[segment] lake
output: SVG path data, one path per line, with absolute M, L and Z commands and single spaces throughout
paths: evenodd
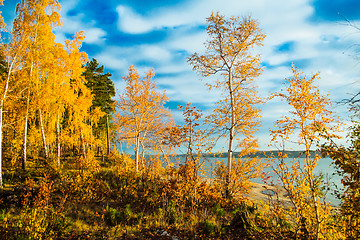
M 340 176 L 336 174 L 336 169 L 332 164 L 332 159 L 328 158 L 321 158 L 318 163 L 317 167 L 315 169 L 315 174 L 323 174 L 325 179 L 324 180 L 329 182 L 331 189 L 327 195 L 327 200 L 333 205 L 339 206 L 340 200 L 335 197 L 334 192 L 335 188 L 342 189 L 341 178 Z M 208 172 L 205 176 L 208 177 L 212 177 L 209 170 L 213 168 L 215 162 L 223 161 L 225 165 L 227 162 L 227 158 L 215 158 L 211 158 L 207 158 L 209 159 L 203 163 Z M 271 166 L 264 170 L 270 177 L 268 182 L 272 181 L 275 185 L 278 181 L 278 178 L 272 170 Z M 256 178 L 251 180 L 258 183 L 264 183 L 261 178 Z M 289 165 L 293 159 L 292 158 L 288 158 L 284 160 Z M 181 157 L 180 161 L 184 163 L 185 159 L 184 157 Z M 300 162 L 305 160 L 300 158 Z

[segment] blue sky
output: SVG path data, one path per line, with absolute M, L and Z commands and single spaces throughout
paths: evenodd
M 202 109 L 205 113 L 211 109 L 212 105 L 219 97 L 216 93 L 208 91 L 200 77 L 192 71 L 186 60 L 193 52 L 202 52 L 207 38 L 205 20 L 213 10 L 227 16 L 244 16 L 249 15 L 258 20 L 263 31 L 267 36 L 262 47 L 257 50 L 261 53 L 264 70 L 257 82 L 261 97 L 265 99 L 272 92 L 281 90 L 283 80 L 291 75 L 291 63 L 309 75 L 320 71 L 321 78 L 317 84 L 323 93 L 329 93 L 331 100 L 335 102 L 347 97 L 359 89 L 359 61 L 355 59 L 358 49 L 356 44 L 360 44 L 360 31 L 348 26 L 344 17 L 360 27 L 360 0 L 241 0 L 159 0 L 155 1 L 143 0 L 89 0 L 60 0 L 63 26 L 56 30 L 56 40 L 62 43 L 66 38 L 70 38 L 75 32 L 84 30 L 86 37 L 82 50 L 88 54 L 90 59 L 95 58 L 113 75 L 112 80 L 116 83 L 116 88 L 119 94 L 124 87 L 122 77 L 126 75 L 130 65 L 134 65 L 141 74 L 151 68 L 155 69 L 155 80 L 161 90 L 165 90 L 170 99 L 168 106 L 179 124 L 182 114 L 176 109 L 178 104 L 184 105 L 189 102 Z M 268 129 L 273 127 L 273 122 L 290 109 L 276 99 L 263 106 L 263 124 L 257 134 L 261 149 L 266 150 L 270 139 Z M 5 0 L 1 9 L 6 22 L 11 26 L 15 10 L 16 0 Z M 346 121 L 349 120 L 346 106 L 334 105 L 333 110 Z

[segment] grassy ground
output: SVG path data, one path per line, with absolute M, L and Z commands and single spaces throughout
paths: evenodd
M 278 215 L 278 219 L 274 219 L 272 212 L 266 206 L 234 197 L 230 199 L 223 198 L 220 186 L 204 181 L 191 179 L 183 169 L 164 169 L 157 171 L 144 171 L 136 173 L 125 159 L 113 159 L 99 166 L 83 168 L 69 164 L 64 164 L 65 168 L 39 167 L 33 166 L 26 171 L 8 168 L 4 170 L 4 177 L 5 187 L 0 192 L 0 236 L 6 236 L 6 239 L 174 239 L 290 239 L 293 235 L 289 221 Z

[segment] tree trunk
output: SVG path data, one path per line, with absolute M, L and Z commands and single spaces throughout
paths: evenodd
M 192 152 L 192 132 L 190 128 L 189 133 L 189 137 L 187 153 L 185 161 L 185 165 L 187 166 L 189 161 L 193 159 Z
M 0 186 L 1 190 L 3 187 L 2 168 L 2 148 L 3 130 L 3 115 L 4 103 L 6 96 L 7 98 L 7 94 L 9 87 L 10 78 L 12 71 L 13 65 L 15 61 L 16 57 L 16 54 L 15 56 L 11 62 L 11 63 L 8 70 L 4 88 L 2 97 L 0 101 Z
M 41 109 L 39 109 L 39 113 L 40 123 L 41 132 L 43 144 L 44 155 L 45 159 L 48 159 L 48 151 L 47 147 L 46 140 L 45 132 L 43 124 L 42 113 Z
M 22 169 L 25 170 L 27 165 L 27 140 L 28 124 L 28 113 L 27 111 L 25 118 L 24 128 L 23 143 L 23 152 L 22 165 Z
M 23 144 L 23 152 L 22 165 L 22 169 L 26 170 L 27 160 L 27 142 L 28 126 L 29 110 L 30 94 L 30 90 L 28 90 L 27 102 L 26 107 L 26 111 L 24 127 Z
M 86 148 L 83 135 L 82 132 L 83 131 L 80 132 L 81 136 L 80 134 L 81 139 L 81 143 L 83 152 L 83 156 L 85 160 L 87 158 L 86 153 Z
M 120 140 L 119 144 L 120 148 L 120 152 L 123 156 L 124 153 L 122 147 L 122 142 Z
M 3 187 L 2 170 L 2 145 L 3 129 L 3 114 L 4 100 L 1 100 L 0 103 L 0 186 L 1 190 Z
M 145 166 L 145 149 L 144 145 L 142 141 L 140 141 L 141 149 L 141 154 L 142 158 L 141 159 L 141 165 L 143 169 Z
M 109 133 L 109 124 L 108 115 L 106 115 L 106 126 L 107 142 L 107 155 L 111 154 L 110 153 L 110 141 L 109 136 L 110 138 Z
M 90 132 L 91 130 L 90 135 L 92 138 L 93 136 L 95 140 L 96 136 L 94 135 L 93 128 L 93 123 L 91 119 L 90 121 Z M 87 144 L 87 146 L 91 151 L 92 149 L 92 144 Z
M 60 136 L 60 125 L 59 112 L 57 115 L 56 132 L 56 137 L 57 153 L 57 164 L 60 169 L 61 162 L 60 161 L 61 157 L 61 153 Z
M 229 87 L 230 103 L 230 107 L 231 121 L 229 131 L 228 153 L 227 167 L 228 173 L 227 171 L 226 181 L 226 185 L 225 194 L 227 198 L 230 197 L 230 190 L 229 188 L 232 168 L 233 152 L 232 148 L 233 146 L 234 133 L 235 119 L 234 99 L 232 85 L 232 78 L 231 71 L 230 69 L 228 87 Z
M 135 160 L 136 172 L 138 172 L 139 168 L 139 143 L 140 139 L 139 134 L 137 134 L 135 142 Z
M 27 92 L 28 90 L 27 95 L 26 112 L 24 128 L 23 143 L 23 156 L 22 167 L 25 171 L 27 163 L 27 141 L 28 129 L 29 113 L 30 95 L 30 87 L 28 87 Z M 34 64 L 32 61 L 31 63 L 29 79 L 30 83 L 32 80 L 32 76 Z M 35 34 L 35 41 L 37 37 L 37 34 Z M 25 4 L 24 1 L 23 4 Z
M 315 240 L 319 239 L 319 234 L 321 220 L 320 222 L 320 216 L 319 212 L 318 205 L 315 193 L 316 187 L 313 180 L 312 176 L 311 172 L 310 174 L 310 169 L 307 169 L 306 171 L 308 180 L 309 182 L 311 193 L 311 197 L 314 204 L 315 215 L 316 221 L 316 235 Z M 306 159 L 305 157 L 306 165 L 308 166 L 312 166 L 313 163 L 310 163 L 310 158 L 311 154 L 310 153 L 310 149 L 306 149 Z M 313 172 L 314 170 L 315 169 L 311 169 Z

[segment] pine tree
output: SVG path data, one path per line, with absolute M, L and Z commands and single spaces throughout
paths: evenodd
M 111 98 L 115 96 L 115 90 L 114 83 L 110 80 L 111 74 L 109 73 L 104 74 L 104 66 L 100 66 L 96 59 L 94 58 L 86 63 L 84 75 L 86 80 L 86 85 L 91 91 L 94 96 L 91 109 L 98 107 L 106 114 L 99 120 L 97 127 L 94 127 L 94 134 L 97 138 L 101 138 L 102 136 L 106 136 L 107 155 L 110 153 L 110 123 L 113 117 L 112 116 L 115 110 L 115 101 Z

